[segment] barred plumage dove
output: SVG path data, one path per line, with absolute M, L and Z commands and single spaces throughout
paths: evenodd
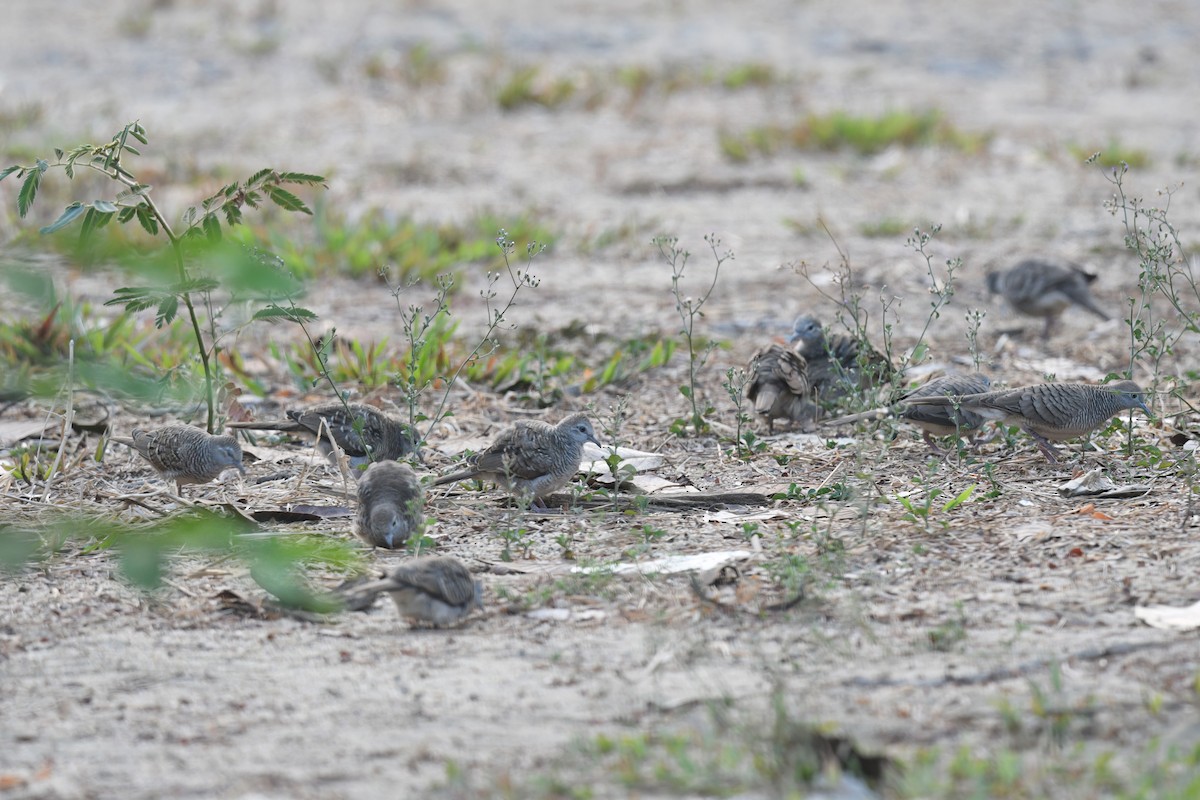
M 1066 440 L 1087 434 L 1103 425 L 1120 411 L 1140 408 L 1149 416 L 1153 416 L 1145 403 L 1145 393 L 1134 381 L 1124 380 L 1101 386 L 1086 384 L 1044 384 L 955 397 L 922 397 L 907 401 L 916 405 L 953 406 L 975 413 L 988 420 L 998 420 L 1007 425 L 1019 426 L 1036 441 L 1039 448 L 1050 462 L 1057 462 L 1057 452 L 1049 442 Z
M 402 616 L 437 626 L 452 624 L 462 619 L 475 607 L 482 607 L 482 583 L 475 580 L 468 569 L 459 560 L 446 556 L 430 556 L 413 559 L 396 568 L 389 577 L 354 587 L 352 591 L 356 596 L 388 592 Z
M 369 465 L 357 485 L 358 505 L 355 521 L 355 534 L 373 546 L 389 549 L 401 549 L 412 535 L 419 532 L 423 523 L 424 493 L 419 478 L 408 465 L 395 461 L 379 461 Z
M 1082 307 L 1103 320 L 1111 318 L 1106 312 L 1097 306 L 1090 293 L 1090 284 L 1098 277 L 1069 262 L 1057 262 L 1044 259 L 1026 259 L 1006 271 L 987 273 L 986 281 L 989 292 L 1001 294 L 1012 308 L 1021 314 L 1044 318 L 1043 340 L 1048 338 L 1063 311 L 1072 304 Z
M 183 485 L 205 483 L 217 478 L 225 469 L 233 468 L 244 474 L 241 449 L 233 435 L 212 435 L 191 425 L 171 424 L 154 430 L 134 429 L 129 437 L 112 436 L 110 441 L 126 445 L 134 449 L 166 480 L 175 482 L 177 492 L 181 492 Z
M 389 461 L 398 459 L 415 451 L 416 438 L 408 425 L 373 407 L 360 403 L 343 404 L 335 401 L 300 410 L 288 410 L 286 420 L 229 423 L 229 427 L 248 430 L 274 430 L 301 434 L 307 437 L 316 437 L 322 453 L 329 457 L 333 450 L 328 441 L 329 434 L 345 453 L 356 475 L 361 474 L 361 469 L 373 461 Z M 362 434 L 355 430 L 355 420 L 362 420 Z M 330 434 L 322 432 L 322 419 L 328 427 Z
M 575 413 L 553 426 L 539 420 L 521 420 L 501 434 L 489 447 L 468 459 L 469 469 L 439 478 L 433 484 L 438 485 L 475 478 L 496 483 L 515 495 L 531 499 L 535 505 L 541 505 L 541 500 L 565 485 L 578 470 L 582 458 L 584 442 L 591 442 L 600 446 L 590 422 L 584 413 Z
M 758 350 L 751 358 L 749 366 L 750 378 L 746 388 L 746 396 L 754 405 L 755 412 L 768 420 L 768 433 L 773 433 L 773 423 L 776 418 L 784 418 L 793 421 L 814 420 L 820 411 L 811 400 L 811 392 L 807 375 L 807 363 L 805 358 L 795 351 L 777 344 L 772 344 Z
M 936 405 L 923 405 L 912 402 L 922 397 L 970 395 L 987 392 L 990 387 L 990 379 L 983 375 L 973 374 L 969 375 L 946 375 L 928 382 L 912 390 L 900 398 L 897 404 L 889 408 L 876 409 L 832 420 L 827 425 L 842 425 L 870 419 L 880 419 L 891 413 L 921 429 L 923 439 L 933 453 L 941 453 L 940 449 L 933 440 L 934 436 L 942 437 L 966 435 L 982 426 L 986 420 L 980 414 L 960 407 Z
M 805 314 L 795 319 L 789 341 L 808 363 L 808 382 L 820 399 L 833 399 L 843 396 L 850 392 L 890 380 L 894 369 L 886 357 L 873 348 L 863 352 L 857 339 L 844 334 L 827 335 L 820 321 L 813 316 Z

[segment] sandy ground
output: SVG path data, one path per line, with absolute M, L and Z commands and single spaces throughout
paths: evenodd
M 1154 736 L 1189 747 L 1200 739 L 1192 689 L 1198 665 L 1196 634 L 1153 630 L 1134 620 L 1134 605 L 1196 601 L 1199 547 L 1183 474 L 1121 457 L 1116 436 L 1081 461 L 1105 466 L 1117 483 L 1152 483 L 1146 498 L 1086 504 L 1057 496 L 1073 466 L 1049 466 L 1023 441 L 1014 456 L 1000 443 L 966 466 L 926 467 L 923 445 L 908 432 L 889 447 L 868 437 L 839 447 L 786 435 L 747 465 L 715 441 L 671 438 L 683 365 L 672 366 L 633 385 L 624 442 L 668 456 L 662 474 L 710 491 L 807 489 L 844 482 L 875 491 L 858 503 L 808 502 L 635 517 L 588 509 L 516 520 L 491 494 L 438 498 L 433 538 L 482 574 L 489 608 L 458 631 L 410 631 L 386 604 L 322 624 L 232 612 L 220 592 L 262 595 L 238 565 L 181 560 L 166 587 L 148 596 L 126 586 L 110 553 L 66 553 L 0 583 L 0 795 L 18 797 L 372 797 L 433 792 L 489 797 L 552 768 L 606 796 L 626 796 L 616 779 L 590 782 L 567 758 L 576 739 L 688 725 L 694 703 L 729 697 L 752 718 L 776 686 L 794 717 L 846 732 L 867 749 L 909 758 L 918 747 L 1039 750 L 1048 722 L 1030 711 L 1039 686 L 1072 711 L 1067 741 L 1131 769 Z M 929 277 L 902 235 L 865 236 L 872 224 L 944 225 L 933 263 L 962 257 L 959 292 L 932 330 L 936 362 L 964 357 L 967 308 L 988 308 L 982 336 L 993 375 L 1016 385 L 1043 377 L 1095 380 L 1124 366 L 1125 327 L 1071 312 L 1051 345 L 998 338 L 1013 318 L 985 297 L 982 274 L 1032 252 L 1083 260 L 1100 272 L 1095 294 L 1116 314 L 1136 286 L 1137 264 L 1122 247 L 1122 226 L 1101 207 L 1112 188 L 1069 149 L 1144 149 L 1151 161 L 1127 178 L 1136 195 L 1179 184 L 1171 218 L 1186 235 L 1200 220 L 1195 187 L 1200 6 L 1185 2 L 1010 3 L 981 12 L 952 2 L 540 3 L 120 2 L 8 3 L 0 63 L 0 115 L 6 158 L 24 161 L 55 146 L 104 137 L 138 117 L 152 136 L 145 160 L 162 203 L 179 209 L 197 196 L 197 175 L 220 179 L 265 165 L 330 175 L 329 207 L 438 221 L 528 212 L 564 235 L 534 266 L 543 283 L 514 313 L 519 326 L 554 330 L 575 321 L 619 337 L 677 330 L 668 269 L 648 239 L 670 233 L 693 252 L 686 288 L 699 293 L 713 264 L 701 236 L 713 232 L 734 252 L 702 323 L 733 346 L 716 353 L 703 383 L 725 426 L 733 421 L 719 378 L 804 308 L 835 313 L 790 266 L 836 264 L 839 252 L 816 220 L 825 221 L 872 298 L 898 296 L 897 342 L 909 345 L 925 323 Z M 871 113 L 938 108 L 958 128 L 992 135 L 983 152 L 893 148 L 876 155 L 789 152 L 736 164 L 722 157 L 717 132 L 790 122 L 808 111 Z M 738 587 L 719 590 L 723 608 L 699 601 L 684 576 L 580 582 L 555 539 L 569 534 L 578 559 L 602 563 L 748 548 Z M 734 91 L 709 84 L 633 98 L 610 78 L 616 68 L 715 69 L 750 62 L 769 63 L 777 76 L 768 86 Z M 334 280 L 309 304 L 344 336 L 376 339 L 391 332 L 390 299 L 368 284 Z M 520 64 L 606 88 L 598 102 L 501 112 L 494 95 Z M 100 495 L 136 490 L 147 471 L 114 447 L 103 465 L 84 466 L 51 502 L 103 512 Z M 1001 488 L 921 526 L 893 498 L 915 492 L 925 477 L 952 497 L 970 485 Z M 488 435 L 515 415 L 503 397 L 460 395 L 456 428 L 438 435 Z M 786 599 L 770 568 L 788 554 L 814 565 L 807 601 L 782 614 L 754 614 L 763 603 Z M 403 52 L 424 42 L 441 63 L 442 79 L 424 86 L 395 77 Z M 529 530 L 529 558 L 502 563 L 497 532 L 519 524 Z M 0 184 L 0 240 L 43 220 L 17 221 L 12 180 Z M 71 292 L 100 301 L 114 288 L 101 278 L 63 271 Z M 201 498 L 263 503 L 250 481 L 203 489 Z M 478 326 L 479 310 L 466 291 L 458 308 L 466 334 Z M 1195 363 L 1195 340 L 1185 339 L 1170 370 Z M 937 650 L 930 635 L 956 629 L 965 637 Z M 602 414 L 622 392 L 611 388 L 592 400 Z M 1158 431 L 1139 422 L 1137 435 L 1169 447 Z M 6 516 L 29 510 L 10 495 L 1 499 Z M 317 466 L 316 483 L 335 488 L 337 480 Z M 756 542 L 743 537 L 744 522 L 761 525 Z M 311 528 L 344 537 L 337 521 Z M 643 525 L 666 532 L 646 546 Z M 372 555 L 382 568 L 401 556 Z

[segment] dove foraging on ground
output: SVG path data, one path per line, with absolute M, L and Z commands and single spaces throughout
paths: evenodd
M 922 397 L 907 401 L 915 405 L 955 406 L 985 418 L 1020 427 L 1035 440 L 1039 448 L 1050 462 L 1057 463 L 1057 452 L 1049 442 L 1066 440 L 1087 434 L 1103 425 L 1120 411 L 1139 408 L 1153 417 L 1145 402 L 1145 393 L 1134 381 L 1125 380 L 1102 386 L 1087 384 L 1044 384 L 955 397 Z
M 946 375 L 928 382 L 903 395 L 893 407 L 872 410 L 829 421 L 828 425 L 842 425 L 870 419 L 879 419 L 891 414 L 922 429 L 922 438 L 934 454 L 943 452 L 933 440 L 934 436 L 940 437 L 957 436 L 968 434 L 982 426 L 986 420 L 978 413 L 949 405 L 923 405 L 913 402 L 923 397 L 968 395 L 987 392 L 990 387 L 990 379 L 983 375 L 974 374 L 970 375 Z
M 837 398 L 857 389 L 865 388 L 891 379 L 893 368 L 887 358 L 873 348 L 863 352 L 857 339 L 841 333 L 827 336 L 819 320 L 806 314 L 796 318 L 789 341 L 808 363 L 808 381 L 819 398 L 826 399 Z
M 174 424 L 153 430 L 134 429 L 130 437 L 112 436 L 110 441 L 126 445 L 134 449 L 166 480 L 175 482 L 177 493 L 181 493 L 183 485 L 205 483 L 217 478 L 225 469 L 233 468 L 244 474 L 241 449 L 233 435 L 213 435 L 190 425 Z
M 424 501 L 423 488 L 416 474 L 408 465 L 394 461 L 380 461 L 369 465 L 357 484 L 358 504 L 354 528 L 356 535 L 371 545 L 388 549 L 402 548 L 411 536 L 419 532 L 424 521 L 423 511 Z
M 1048 338 L 1063 311 L 1072 304 L 1080 306 L 1103 320 L 1111 318 L 1106 312 L 1097 306 L 1090 293 L 1090 284 L 1098 277 L 1067 261 L 1058 263 L 1042 259 L 1026 259 L 1005 272 L 989 272 L 986 277 L 987 288 L 991 294 L 1000 293 L 1012 308 L 1021 314 L 1044 318 L 1043 340 Z
M 356 595 L 388 591 L 402 616 L 437 626 L 452 624 L 462 619 L 475 607 L 482 607 L 482 583 L 475 580 L 467 568 L 458 560 L 448 556 L 433 556 L 413 559 L 396 568 L 389 577 L 358 586 L 351 591 Z
M 496 483 L 517 496 L 531 498 L 535 505 L 542 505 L 541 500 L 565 485 L 578 470 L 582 457 L 584 444 L 589 441 L 601 447 L 590 422 L 584 413 L 575 413 L 553 426 L 538 420 L 522 420 L 499 435 L 489 447 L 468 459 L 469 469 L 439 478 L 433 484 L 438 485 L 475 478 Z
M 415 451 L 416 441 L 412 429 L 406 424 L 367 404 L 331 402 L 300 410 L 286 411 L 287 420 L 230 423 L 228 427 L 249 430 L 271 430 L 299 433 L 307 437 L 316 437 L 322 453 L 328 457 L 332 455 L 333 450 L 328 440 L 330 435 L 347 456 L 356 476 L 361 474 L 361 469 L 373 461 L 393 461 Z M 361 435 L 355 429 L 356 420 L 363 422 Z M 328 433 L 323 429 L 322 420 L 328 427 Z
M 755 412 L 767 420 L 769 434 L 773 433 L 773 423 L 776 418 L 784 418 L 793 421 L 814 420 L 820 411 L 811 401 L 811 393 L 807 375 L 807 362 L 799 353 L 778 344 L 772 344 L 758 350 L 752 357 L 749 366 L 749 381 L 746 388 L 746 396 L 754 405 Z

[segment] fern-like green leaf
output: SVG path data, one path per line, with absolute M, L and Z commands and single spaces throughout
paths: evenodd
M 86 208 L 82 203 L 77 201 L 67 206 L 64 210 L 60 217 L 51 224 L 40 229 L 40 233 L 44 235 L 52 233 L 65 227 L 85 213 Z
M 161 328 L 171 323 L 175 317 L 178 309 L 178 298 L 172 295 L 162 299 L 156 310 L 155 323 L 156 328 Z
M 88 209 L 83 220 L 80 236 L 80 241 L 84 242 L 97 230 L 103 227 L 109 223 L 115 215 L 113 212 L 98 210 L 93 202 L 92 207 Z M 128 211 L 130 218 L 135 210 L 131 208 L 121 210 L 122 217 Z M 127 218 L 120 221 L 127 221 Z
M 3 169 L 4 170 L 0 170 L 0 182 L 9 175 L 20 170 L 22 168 L 18 165 L 14 165 Z
M 275 170 L 269 169 L 263 169 L 253 174 L 251 177 L 247 179 L 245 183 L 247 187 L 257 184 L 273 174 Z
M 137 207 L 136 214 L 138 221 L 141 225 L 150 235 L 154 236 L 158 234 L 159 227 L 158 221 L 147 206 L 143 205 Z
M 288 191 L 277 186 L 268 186 L 265 190 L 272 201 L 282 208 L 289 211 L 298 211 L 308 214 L 312 214 L 311 210 L 295 195 Z
M 18 212 L 21 219 L 26 216 L 35 198 L 39 188 L 41 178 L 48 166 L 47 162 L 39 159 L 35 168 L 29 172 L 18 194 Z
M 116 200 L 117 203 L 124 203 L 133 198 L 147 195 L 152 189 L 151 185 L 141 184 L 137 184 L 118 193 Z
M 158 306 L 165 299 L 160 291 L 145 287 L 122 287 L 114 291 L 114 296 L 105 302 L 104 306 L 124 306 L 128 312 L 135 312 Z
M 220 222 L 215 214 L 209 214 L 204 219 L 201 226 L 204 233 L 211 242 L 218 242 L 221 238 L 221 233 Z
M 218 288 L 220 284 L 215 278 L 194 278 L 186 281 L 180 282 L 170 287 L 172 292 L 178 295 L 193 293 L 199 293 L 212 291 Z
M 308 309 L 300 307 L 283 307 L 273 304 L 255 312 L 252 319 L 270 322 L 288 321 L 300 324 L 316 320 L 318 318 L 316 314 Z
M 296 172 L 281 172 L 277 177 L 280 182 L 289 183 L 296 183 L 308 185 L 317 185 L 326 186 L 326 179 L 322 176 Z

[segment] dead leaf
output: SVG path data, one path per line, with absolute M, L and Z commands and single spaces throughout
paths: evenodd
M 14 774 L 9 774 L 0 774 L 0 791 L 6 791 L 24 786 L 28 783 L 24 777 Z
M 1162 605 L 1148 606 L 1135 606 L 1134 611 L 1135 617 L 1151 627 L 1168 630 L 1186 631 L 1200 628 L 1200 601 L 1186 607 L 1175 607 Z
M 1119 486 L 1104 474 L 1102 469 L 1096 468 L 1076 477 L 1059 487 L 1058 492 L 1065 497 L 1093 496 L 1108 499 L 1123 499 L 1143 496 L 1151 490 L 1150 485 L 1140 484 L 1134 484 Z

